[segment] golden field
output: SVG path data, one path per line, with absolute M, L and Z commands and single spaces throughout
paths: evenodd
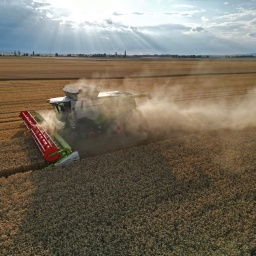
M 125 59 L 119 60 L 72 58 L 0 58 L 0 87 L 1 91 L 0 132 L 0 192 L 0 255 L 247 255 L 256 255 L 256 179 L 255 168 L 256 164 L 255 105 L 256 61 L 252 59 L 211 59 L 207 60 L 141 59 Z M 47 99 L 64 95 L 61 90 L 66 84 L 75 83 L 82 78 L 88 85 L 97 85 L 101 91 L 108 90 L 125 90 L 133 92 L 150 92 L 152 96 L 152 104 L 144 108 L 146 117 L 156 137 L 136 147 L 125 148 L 112 152 L 84 158 L 78 163 L 58 168 L 46 167 L 41 154 L 18 116 L 21 110 L 49 110 Z

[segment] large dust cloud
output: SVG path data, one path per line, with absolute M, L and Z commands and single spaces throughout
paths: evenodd
M 229 101 L 221 97 L 217 99 L 212 98 L 204 100 L 192 99 L 188 102 L 184 101 L 176 101 L 177 97 L 182 93 L 182 85 L 177 85 L 166 87 L 169 85 L 162 85 L 162 93 L 156 90 L 151 93 L 152 98 L 148 99 L 138 100 L 138 111 L 134 111 L 134 115 L 131 119 L 127 120 L 126 129 L 128 133 L 136 136 L 142 138 L 158 136 L 166 136 L 166 138 L 173 133 L 178 131 L 183 132 L 188 132 L 207 131 L 217 129 L 231 129 L 240 130 L 249 127 L 256 127 L 256 88 L 250 91 L 234 101 Z M 136 89 L 140 85 L 129 83 L 129 79 L 124 79 L 122 86 L 109 89 L 104 88 L 104 84 L 102 80 L 92 81 L 94 80 L 81 80 L 64 86 L 72 91 L 72 87 L 78 89 L 82 92 L 78 98 L 80 101 L 89 92 L 100 91 L 123 90 L 137 94 Z M 48 130 L 53 131 L 60 128 L 62 124 L 57 119 L 53 111 L 43 111 L 42 114 L 46 121 L 43 125 Z
M 240 130 L 249 127 L 256 127 L 256 89 L 252 90 L 236 101 L 232 102 L 223 99 L 215 100 L 193 100 L 188 103 L 173 100 L 179 91 L 178 85 L 172 89 L 174 92 L 169 94 L 173 96 L 165 96 L 160 94 L 156 94 L 151 101 L 147 101 L 142 105 L 139 108 L 145 119 L 149 130 L 150 131 L 158 134 L 170 132 L 172 130 L 191 131 L 204 131 L 216 129 L 231 129 Z

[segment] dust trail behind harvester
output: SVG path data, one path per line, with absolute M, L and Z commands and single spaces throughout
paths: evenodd
M 204 131 L 223 128 L 239 130 L 250 127 L 256 127 L 256 89 L 254 89 L 232 103 L 223 99 L 202 101 L 196 100 L 185 104 L 182 101 L 178 102 L 171 97 L 167 97 L 162 95 L 158 95 L 150 101 L 143 104 L 140 109 L 148 124 L 149 131 L 159 135 L 168 133 L 172 130 L 177 130 L 190 132 L 199 131 Z M 180 91 L 176 88 L 173 89 L 176 93 Z

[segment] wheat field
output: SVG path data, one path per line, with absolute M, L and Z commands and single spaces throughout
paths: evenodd
M 256 63 L 254 59 L 212 59 L 208 60 L 138 59 L 119 60 L 72 58 L 4 58 L 0 59 L 0 87 L 1 91 L 0 132 L 0 255 L 233 255 L 256 256 L 256 176 L 255 172 L 256 160 L 255 150 L 256 146 L 256 106 L 255 99 Z M 149 124 L 150 136 L 156 136 L 130 147 L 121 146 L 108 153 L 107 147 L 101 154 L 85 155 L 79 163 L 57 168 L 48 167 L 33 140 L 18 115 L 21 110 L 50 110 L 46 99 L 63 95 L 62 88 L 68 84 L 80 82 L 90 85 L 95 85 L 101 90 L 124 90 L 134 92 L 149 92 L 152 96 L 152 101 L 142 103 L 141 110 Z

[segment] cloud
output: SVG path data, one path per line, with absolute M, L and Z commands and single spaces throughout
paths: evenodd
M 144 15 L 144 13 L 140 12 L 134 12 L 131 14 L 138 15 Z
M 254 27 L 256 24 L 256 18 L 252 19 L 249 23 L 249 25 Z
M 256 18 L 256 13 L 254 9 L 245 9 L 240 7 L 235 10 L 237 11 L 232 12 L 222 15 L 217 16 L 213 19 L 220 21 L 231 21 L 238 22 L 245 21 L 247 22 L 251 20 Z
M 209 20 L 207 17 L 203 16 L 201 18 L 202 22 L 208 22 Z
M 10 27 L 14 26 L 19 23 L 28 19 L 35 18 L 36 20 L 37 16 L 33 14 L 35 13 L 31 7 L 24 3 L 21 4 L 20 2 L 14 3 L 16 2 L 11 2 L 8 4 L 7 4 L 4 2 L 0 2 L 0 17 L 1 17 L 0 21 L 0 25 L 3 26 L 10 26 Z
M 184 9 L 185 8 L 190 9 L 194 9 L 195 7 L 195 6 L 188 4 L 175 4 L 174 3 L 173 8 L 180 8 Z
M 205 29 L 202 27 L 196 27 L 194 28 L 193 28 L 189 31 L 196 32 L 205 32 Z
M 192 17 L 199 14 L 201 15 L 201 14 L 206 12 L 206 10 L 202 9 L 198 9 L 196 10 L 182 11 L 178 13 L 178 15 L 183 16 L 187 16 Z
M 41 1 L 35 1 L 35 0 L 30 4 L 36 9 L 41 9 L 48 8 L 50 6 L 49 3 L 48 3 Z
M 180 13 L 176 12 L 167 12 L 163 14 L 167 15 L 178 15 Z
M 112 19 L 108 18 L 110 19 L 107 19 L 105 20 L 107 24 L 112 25 L 113 23 Z
M 256 32 L 254 33 L 248 33 L 247 36 L 252 38 L 256 38 Z
M 107 36 L 100 36 L 99 38 L 101 39 L 110 40 Z
M 256 13 L 253 7 L 245 9 L 245 4 L 240 2 L 236 9 L 231 9 L 229 12 L 222 15 L 215 16 L 209 21 L 204 23 L 204 27 L 209 31 L 214 34 L 226 38 L 235 42 L 236 41 L 243 42 L 245 46 L 251 49 L 251 42 L 246 42 L 246 38 L 248 41 L 248 36 L 254 33 L 256 21 Z M 252 3 L 249 1 L 246 3 L 250 5 Z M 252 39 L 255 37 L 249 37 Z
M 124 14 L 116 12 L 113 12 L 112 15 L 115 16 L 123 16 Z

